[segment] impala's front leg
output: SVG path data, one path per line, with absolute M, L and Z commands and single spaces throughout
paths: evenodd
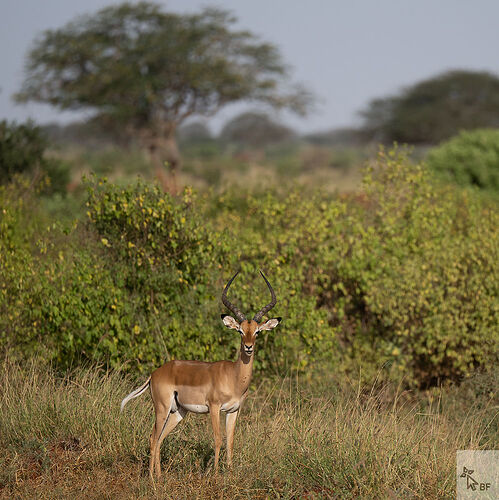
M 226 414 L 226 426 L 227 448 L 227 464 L 229 468 L 232 466 L 233 446 L 234 435 L 236 420 L 238 415 L 238 411 Z
M 215 472 L 216 474 L 218 470 L 218 465 L 220 449 L 221 448 L 222 440 L 220 428 L 220 405 L 210 405 L 209 409 L 211 416 L 211 420 L 214 434 L 215 452 L 215 460 L 214 464 Z

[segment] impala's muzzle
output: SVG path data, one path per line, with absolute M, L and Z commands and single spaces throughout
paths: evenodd
M 253 345 L 249 346 L 245 344 L 244 345 L 244 350 L 247 355 L 251 355 L 253 352 Z

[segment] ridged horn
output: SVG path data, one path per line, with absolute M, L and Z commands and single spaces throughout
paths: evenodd
M 246 318 L 242 312 L 227 299 L 227 292 L 231 284 L 240 271 L 237 271 L 233 277 L 229 280 L 222 293 L 222 301 L 225 306 L 236 316 L 236 318 L 240 323 L 246 320 Z
M 264 315 L 274 307 L 277 301 L 276 296 L 269 282 L 261 270 L 260 269 L 260 273 L 267 285 L 271 294 L 271 302 L 264 307 L 254 316 L 253 320 L 259 323 Z

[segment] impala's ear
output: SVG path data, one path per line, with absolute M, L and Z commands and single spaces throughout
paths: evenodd
M 229 315 L 223 314 L 221 316 L 223 322 L 226 327 L 233 329 L 239 330 L 240 326 L 234 318 Z
M 283 318 L 280 317 L 276 318 L 270 319 L 258 326 L 258 331 L 266 330 L 270 330 L 274 328 L 281 322 L 282 319 Z

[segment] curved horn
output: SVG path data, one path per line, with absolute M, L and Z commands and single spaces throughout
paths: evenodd
M 237 307 L 230 303 L 228 299 L 227 298 L 227 292 L 232 282 L 239 273 L 241 271 L 237 271 L 235 275 L 229 280 L 222 293 L 222 301 L 225 306 L 235 315 L 237 319 L 240 323 L 246 320 L 245 316 L 244 315 Z
M 254 316 L 253 320 L 259 323 L 264 315 L 274 307 L 277 301 L 276 296 L 269 282 L 261 270 L 260 269 L 260 273 L 265 281 L 268 287 L 271 294 L 271 302 L 268 304 L 263 308 Z

